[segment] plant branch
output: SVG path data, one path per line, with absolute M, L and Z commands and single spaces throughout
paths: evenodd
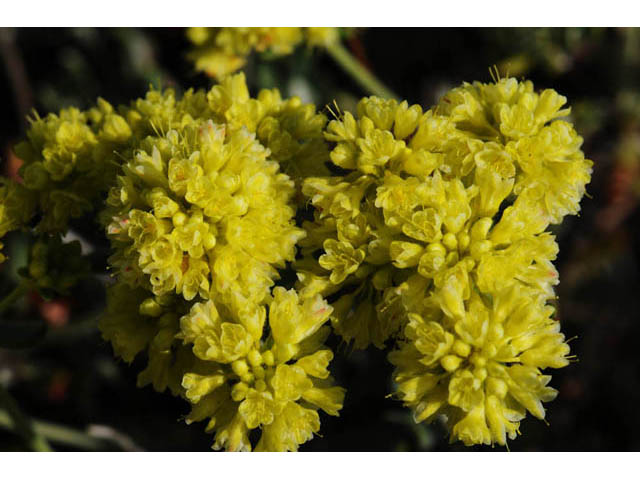
M 24 440 L 30 449 L 36 451 L 52 451 L 52 450 L 47 440 L 30 419 L 19 408 L 17 403 L 5 388 L 0 383 L 0 405 L 5 410 L 0 412 L 0 425 L 4 425 L 13 428 Z
M 364 66 L 338 41 L 327 46 L 327 51 L 338 64 L 368 93 L 377 96 L 388 99 L 398 99 L 399 97 L 387 87 L 370 71 Z
M 48 441 L 76 448 L 87 451 L 103 451 L 114 450 L 110 443 L 101 438 L 89 434 L 66 426 L 40 420 L 32 420 L 31 423 L 36 436 L 40 437 L 41 446 L 46 444 L 48 448 L 46 450 L 42 448 L 34 449 L 40 451 L 51 451 Z M 0 410 L 0 428 L 11 429 L 15 429 L 16 422 L 7 411 Z
M 20 52 L 15 42 L 15 30 L 11 28 L 2 28 L 0 31 L 0 54 L 3 58 L 9 80 L 15 95 L 15 101 L 19 118 L 19 122 L 22 127 L 26 127 L 27 116 L 33 107 L 33 94 L 28 77 L 26 68 Z

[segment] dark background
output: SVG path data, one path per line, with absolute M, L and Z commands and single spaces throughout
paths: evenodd
M 560 391 L 557 399 L 547 405 L 547 424 L 529 417 L 520 424 L 523 435 L 508 445 L 511 451 L 640 450 L 640 398 L 640 287 L 639 283 L 640 219 L 640 31 L 633 29 L 444 29 L 355 29 L 345 42 L 352 52 L 401 97 L 429 108 L 443 92 L 465 81 L 490 81 L 489 66 L 497 65 L 501 73 L 532 80 L 537 88 L 553 88 L 568 97 L 577 131 L 585 138 L 584 151 L 594 162 L 594 174 L 579 217 L 568 217 L 555 231 L 561 248 L 556 264 L 562 280 L 558 288 L 559 319 L 579 362 L 553 373 L 552 385 Z M 44 317 L 49 327 L 45 338 L 34 348 L 19 350 L 0 349 L 0 381 L 8 388 L 24 412 L 38 421 L 104 438 L 103 448 L 184 451 L 206 451 L 214 440 L 201 423 L 188 426 L 181 421 L 189 408 L 186 401 L 134 386 L 141 361 L 129 366 L 115 359 L 95 327 L 96 316 L 104 306 L 103 276 L 77 286 L 71 296 L 46 303 L 32 294 L 17 307 L 15 315 Z M 10 145 L 25 134 L 25 117 L 33 107 L 42 114 L 72 105 L 87 109 L 99 95 L 116 105 L 145 94 L 149 84 L 172 88 L 209 87 L 213 81 L 195 71 L 186 56 L 189 46 L 183 29 L 0 29 L 1 58 L 0 75 L 0 153 L 4 175 L 14 175 L 19 162 L 11 153 Z M 332 367 L 339 384 L 349 388 L 340 418 L 322 415 L 321 435 L 301 447 L 301 451 L 406 450 L 469 450 L 460 444 L 449 445 L 442 424 L 414 425 L 410 411 L 386 395 L 392 391 L 391 368 L 382 351 L 350 352 L 333 337 L 331 346 L 338 350 Z M 253 55 L 245 69 L 253 95 L 262 87 L 279 87 L 285 95 L 297 94 L 321 107 L 336 100 L 343 110 L 353 109 L 362 92 L 326 53 L 301 48 L 293 55 L 275 60 Z M 28 238 L 18 232 L 3 239 L 12 260 L 0 266 L 0 299 L 15 282 L 16 269 L 24 264 Z M 73 228 L 94 247 L 91 256 L 96 271 L 104 264 L 109 246 L 94 233 L 91 221 L 83 221 Z M 24 450 L 19 436 L 0 428 L 0 450 Z M 81 448 L 55 443 L 55 449 L 72 450 Z M 491 450 L 488 446 L 470 450 Z

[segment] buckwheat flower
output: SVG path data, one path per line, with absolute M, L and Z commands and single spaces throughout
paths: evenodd
M 571 124 L 561 119 L 570 113 L 570 108 L 563 108 L 567 99 L 550 89 L 535 93 L 531 82 L 518 82 L 512 78 L 503 78 L 492 84 L 473 83 L 463 85 L 444 96 L 438 105 L 439 111 L 453 119 L 457 127 L 478 136 L 491 139 L 503 145 L 517 168 L 515 194 L 530 188 L 539 189 L 543 192 L 538 199 L 538 206 L 549 218 L 550 223 L 560 223 L 565 215 L 579 213 L 579 203 L 585 191 L 585 186 L 590 180 L 593 162 L 585 159 L 580 148 L 583 140 L 575 131 Z
M 243 72 L 224 79 L 207 93 L 208 108 L 232 128 L 247 128 L 251 133 L 255 133 L 259 141 L 271 151 L 271 158 L 281 164 L 281 169 L 297 182 L 311 175 L 327 175 L 328 171 L 325 165 L 329 160 L 328 146 L 324 139 L 323 133 L 327 120 L 324 115 L 316 112 L 316 107 L 312 104 L 304 104 L 297 96 L 283 100 L 278 89 L 262 89 L 255 98 L 250 97 Z
M 490 297 L 484 297 L 472 290 L 464 303 L 462 316 L 445 313 L 433 297 L 422 303 L 419 313 L 410 313 L 403 340 L 389 358 L 396 367 L 394 378 L 398 386 L 397 396 L 413 409 L 416 422 L 431 421 L 439 414 L 445 414 L 452 441 L 461 440 L 465 445 L 484 444 L 504 444 L 519 433 L 519 423 L 528 412 L 537 418 L 544 419 L 545 413 L 543 403 L 554 399 L 558 391 L 548 386 L 551 376 L 542 373 L 545 368 L 561 368 L 569 363 L 569 348 L 559 330 L 559 323 L 552 318 L 553 309 L 535 289 L 515 285 L 502 290 Z
M 132 288 L 124 282 L 118 282 L 107 289 L 107 311 L 99 318 L 99 326 L 103 338 L 111 343 L 114 353 L 129 364 L 142 352 L 146 352 L 147 366 L 138 376 L 138 386 L 142 387 L 151 384 L 155 390 L 161 392 L 168 388 L 175 395 L 183 395 L 182 380 L 184 375 L 192 366 L 195 360 L 189 348 L 183 345 L 177 337 L 180 325 L 180 316 L 188 312 L 189 306 L 184 300 L 177 296 L 155 296 L 143 288 Z
M 267 52 L 279 56 L 291 54 L 298 45 L 305 43 L 310 46 L 325 46 L 336 41 L 338 37 L 337 29 L 330 27 L 224 27 L 214 28 L 194 27 L 187 30 L 187 36 L 194 47 L 189 57 L 195 62 L 196 69 L 218 79 L 236 71 L 245 65 L 247 56 L 253 51 L 260 52 Z
M 307 43 L 311 46 L 325 46 L 329 44 L 333 43 L 337 41 L 339 37 L 338 29 L 334 27 L 305 27 L 304 32 L 306 35 L 306 39 Z
M 372 97 L 361 100 L 355 116 L 348 112 L 328 124 L 325 138 L 336 144 L 330 154 L 331 161 L 346 173 L 339 175 L 306 178 L 301 191 L 315 208 L 315 220 L 304 224 L 309 236 L 300 242 L 304 260 L 297 263 L 302 293 L 313 284 L 313 292 L 340 298 L 340 308 L 335 303 L 334 324 L 337 332 L 359 349 L 371 343 L 380 347 L 402 325 L 402 310 L 390 306 L 398 300 L 403 282 L 417 274 L 427 279 L 425 297 L 432 292 L 446 314 L 462 317 L 472 287 L 488 295 L 515 283 L 538 289 L 550 300 L 558 275 L 552 263 L 558 251 L 553 236 L 544 232 L 550 223 L 557 223 L 565 213 L 577 213 L 577 203 L 589 178 L 590 164 L 579 149 L 580 141 L 575 132 L 555 117 L 566 115 L 563 98 L 551 91 L 535 94 L 531 85 L 503 80 L 496 85 L 470 88 L 466 85 L 445 95 L 438 108 L 424 112 L 420 106 Z M 514 120 L 508 130 L 513 140 L 500 130 L 508 115 L 495 113 L 505 105 L 518 101 L 532 111 L 531 128 Z M 371 317 L 361 302 L 374 302 L 382 329 Z M 565 203 L 553 207 L 553 198 Z M 548 150 L 533 148 L 541 142 Z M 562 172 L 572 172 L 570 181 Z M 576 202 L 571 208 L 566 201 Z
M 197 360 L 193 369 L 184 375 L 182 382 L 186 397 L 193 405 L 191 413 L 187 417 L 187 423 L 208 419 L 207 431 L 216 431 L 214 448 L 236 451 L 253 449 L 249 439 L 249 432 L 260 427 L 262 436 L 254 448 L 259 451 L 296 451 L 299 445 L 311 439 L 320 429 L 319 409 L 336 416 L 343 405 L 344 388 L 334 386 L 327 367 L 334 354 L 322 345 L 329 331 L 324 325 L 331 312 L 331 307 L 320 297 L 300 299 L 295 291 L 276 287 L 270 304 L 267 323 L 265 308 L 241 303 L 238 308 L 217 308 L 213 301 L 194 304 L 188 314 L 182 317 L 180 338 L 192 348 Z M 268 334 L 262 334 L 266 326 Z
M 318 407 L 334 415 L 342 404 L 343 390 L 331 386 L 326 367 L 333 354 L 321 347 L 329 327 L 318 331 L 331 312 L 319 295 L 298 298 L 295 293 L 271 289 L 285 263 L 294 259 L 296 242 L 306 234 L 294 224 L 294 183 L 284 170 L 300 178 L 306 170 L 323 173 L 329 150 L 321 134 L 327 119 L 296 99 L 283 100 L 277 90 L 264 90 L 251 99 L 243 74 L 231 76 L 208 92 L 190 90 L 178 98 L 172 90 L 150 92 L 118 110 L 132 131 L 131 148 L 119 152 L 120 168 L 100 217 L 115 251 L 109 260 L 117 282 L 109 289 L 107 313 L 99 320 L 103 338 L 111 342 L 115 353 L 129 363 L 139 354 L 147 359 L 147 367 L 138 375 L 138 386 L 152 385 L 154 389 L 185 397 L 195 406 L 188 422 L 199 420 L 200 413 L 216 418 L 209 423 L 219 425 L 215 448 L 248 449 L 247 430 L 263 427 L 263 439 L 257 448 L 272 450 L 293 450 L 319 430 Z M 262 366 L 269 374 L 256 379 L 246 375 L 242 365 Z M 262 335 L 267 302 L 271 313 L 271 341 Z M 290 374 L 301 381 L 300 390 L 287 393 Z M 212 409 L 226 392 L 220 411 Z M 211 320 L 202 324 L 200 317 L 211 314 Z M 226 380 L 212 373 L 222 369 Z M 264 401 L 267 389 L 272 398 Z M 257 363 L 264 352 L 265 362 Z
M 129 363 L 139 354 L 146 353 L 147 366 L 138 376 L 138 386 L 150 384 L 159 392 L 167 389 L 192 403 L 191 413 L 186 418 L 187 423 L 208 419 L 207 431 L 216 431 L 214 449 L 252 450 L 248 432 L 258 428 L 263 432 L 255 450 L 282 451 L 296 451 L 299 445 L 311 439 L 320 429 L 319 409 L 336 416 L 343 405 L 344 389 L 334 385 L 327 368 L 334 355 L 323 344 L 330 330 L 325 325 L 332 308 L 319 296 L 302 298 L 294 291 L 276 287 L 269 298 L 268 319 L 266 306 L 247 300 L 239 291 L 234 292 L 233 301 L 226 304 L 211 300 L 199 302 L 188 301 L 176 294 L 155 295 L 143 288 L 132 288 L 120 280 L 108 290 L 108 311 L 100 318 L 99 326 L 105 339 L 111 342 L 116 354 Z
M 168 131 L 165 135 L 148 136 L 133 157 L 123 165 L 123 174 L 109 194 L 109 207 L 103 214 L 108 233 L 117 252 L 111 263 L 132 285 L 150 289 L 156 296 L 174 292 L 189 300 L 196 298 L 227 297 L 238 291 L 257 304 L 263 300 L 277 275 L 276 269 L 294 257 L 294 245 L 304 233 L 293 225 L 294 210 L 288 203 L 294 187 L 287 176 L 278 172 L 278 164 L 268 160 L 269 152 L 245 129 L 227 131 L 226 125 L 207 120 L 192 119 L 181 128 Z M 128 274 L 132 271 L 139 273 L 134 276 Z
M 123 359 L 126 363 L 131 363 L 136 355 L 144 349 L 153 336 L 153 328 L 154 320 L 151 316 L 145 317 L 139 313 L 140 305 L 150 296 L 144 289 L 131 289 L 124 283 L 119 283 L 107 289 L 107 312 L 100 318 L 99 327 L 105 340 L 110 341 L 115 354 Z M 162 308 L 158 305 L 158 311 Z
M 114 183 L 120 158 L 114 151 L 124 152 L 130 147 L 132 132 L 128 122 L 107 102 L 99 98 L 96 106 L 86 111 L 70 108 L 61 110 L 59 114 L 50 114 L 43 118 L 36 114 L 31 118 L 26 140 L 16 145 L 16 153 L 25 162 L 20 171 L 24 181 L 24 186 L 31 191 L 37 202 L 37 211 L 41 216 L 36 230 L 48 233 L 66 233 L 69 220 L 100 208 L 102 196 Z

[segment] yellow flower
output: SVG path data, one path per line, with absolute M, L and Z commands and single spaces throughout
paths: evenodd
M 246 62 L 246 58 L 252 51 L 263 52 L 267 51 L 275 55 L 284 55 L 291 54 L 296 47 L 303 42 L 312 47 L 317 46 L 325 46 L 338 40 L 337 28 L 329 27 L 228 27 L 214 28 L 194 27 L 187 30 L 187 37 L 195 47 L 190 54 L 190 58 L 195 62 L 196 69 L 216 78 L 221 78 L 243 67 Z
M 475 136 L 487 137 L 500 142 L 519 167 L 515 177 L 514 193 L 518 194 L 529 188 L 543 188 L 545 192 L 539 199 L 539 206 L 549 217 L 550 223 L 560 223 L 565 215 L 578 213 L 580 200 L 585 192 L 585 186 L 590 180 L 593 162 L 585 159 L 580 149 L 582 140 L 568 122 L 556 119 L 568 116 L 570 108 L 562 108 L 566 102 L 566 98 L 549 89 L 535 94 L 532 82 L 518 82 L 512 78 L 504 78 L 493 84 L 465 84 L 444 96 L 439 105 L 440 111 L 451 116 L 457 126 Z
M 405 340 L 388 357 L 396 367 L 394 378 L 398 385 L 398 397 L 414 410 L 416 421 L 432 421 L 439 412 L 445 414 L 452 441 L 459 440 L 467 445 L 497 443 L 505 446 L 507 438 L 514 439 L 519 432 L 519 422 L 527 412 L 543 420 L 545 413 L 542 403 L 554 399 L 557 391 L 547 385 L 551 377 L 540 372 L 546 368 L 560 368 L 568 364 L 569 348 L 559 330 L 559 323 L 552 318 L 553 310 L 535 290 L 523 287 L 514 286 L 500 291 L 489 300 L 472 291 L 461 315 L 443 314 L 436 299 L 430 298 L 419 313 L 411 313 L 405 331 Z
M 445 95 L 434 110 L 374 97 L 361 99 L 354 114 L 347 112 L 330 121 L 297 98 L 283 99 L 277 90 L 264 90 L 251 97 L 243 74 L 237 74 L 206 91 L 149 91 L 146 96 L 116 109 L 100 98 L 87 112 L 71 108 L 33 121 L 26 140 L 16 150 L 24 158 L 23 183 L 0 181 L 0 238 L 38 218 L 37 233 L 55 234 L 34 244 L 26 274 L 42 290 L 66 290 L 81 274 L 82 261 L 59 266 L 59 258 L 81 258 L 77 244 L 61 245 L 57 235 L 67 230 L 70 220 L 100 208 L 105 191 L 109 193 L 100 217 L 114 251 L 109 261 L 117 281 L 108 290 L 108 308 L 99 323 L 103 336 L 127 363 L 143 353 L 148 361 L 137 382 L 184 397 L 193 406 L 186 422 L 208 420 L 206 429 L 215 433 L 214 448 L 233 450 L 295 450 L 320 430 L 319 409 L 336 416 L 342 407 L 345 389 L 335 386 L 327 367 L 334 356 L 324 343 L 331 328 L 355 348 L 382 347 L 395 336 L 399 343 L 390 355 L 399 398 L 414 411 L 416 421 L 429 421 L 444 413 L 452 439 L 471 444 L 504 444 L 515 437 L 526 412 L 544 419 L 544 403 L 556 397 L 545 368 L 562 368 L 569 362 L 569 350 L 549 304 L 559 277 L 552 263 L 559 249 L 547 227 L 577 212 L 593 167 L 581 151 L 582 140 L 566 120 L 566 99 L 550 89 L 535 93 L 532 83 L 503 78 L 491 84 L 464 84 Z M 336 29 L 307 28 L 190 29 L 201 67 L 221 76 L 241 66 L 252 50 L 287 55 L 297 44 L 326 45 L 338 39 Z M 297 291 L 273 286 L 286 262 L 293 262 L 298 279 Z M 313 209 L 313 219 L 296 227 L 294 201 L 305 198 Z M 261 437 L 254 446 L 248 437 L 259 428 Z
M 311 175 L 325 175 L 329 172 L 324 164 L 329 161 L 329 152 L 322 133 L 327 120 L 323 114 L 317 113 L 314 104 L 305 104 L 297 97 L 282 99 L 278 89 L 262 89 L 255 98 L 251 98 L 247 88 L 244 73 L 239 73 L 223 79 L 207 93 L 208 106 L 214 114 L 232 128 L 246 128 L 252 133 L 256 133 L 257 139 L 271 151 L 271 158 L 281 164 L 281 170 L 297 181 Z
M 332 271 L 330 278 L 333 283 L 340 283 L 350 274 L 356 271 L 366 254 L 362 249 L 355 250 L 352 245 L 347 242 L 339 242 L 335 240 L 329 239 L 324 242 L 325 255 L 320 256 L 319 263 L 322 267 Z
M 255 450 L 286 451 L 297 450 L 298 445 L 311 439 L 320 427 L 318 408 L 331 415 L 337 415 L 342 405 L 345 389 L 333 386 L 327 367 L 333 356 L 332 352 L 322 346 L 328 332 L 324 325 L 332 310 L 320 296 L 299 298 L 296 292 L 278 287 L 273 290 L 273 298 L 269 306 L 268 336 L 263 336 L 266 318 L 265 307 L 251 307 L 244 303 L 242 307 L 218 310 L 214 302 L 196 303 L 181 320 L 181 333 L 176 336 L 192 347 L 197 360 L 194 370 L 185 374 L 182 383 L 186 398 L 194 405 L 186 423 L 208 419 L 207 431 L 216 431 L 214 447 L 235 451 L 253 449 L 248 437 L 251 430 L 260 428 L 262 433 Z
M 558 277 L 552 263 L 558 251 L 553 236 L 543 232 L 550 223 L 559 223 L 565 214 L 578 213 L 579 203 L 590 177 L 591 164 L 580 151 L 581 140 L 569 124 L 559 119 L 570 111 L 562 108 L 567 100 L 550 89 L 536 94 L 531 83 L 502 78 L 493 84 L 465 84 L 444 95 L 437 108 L 423 112 L 420 106 L 372 97 L 360 100 L 355 115 L 346 112 L 329 123 L 324 137 L 335 144 L 329 158 L 343 173 L 306 178 L 301 191 L 315 208 L 313 221 L 302 224 L 309 236 L 301 243 L 303 259 L 297 262 L 302 292 L 312 284 L 315 291 L 335 298 L 335 327 L 342 336 L 362 348 L 373 342 L 380 347 L 394 331 L 378 327 L 367 315 L 359 315 L 361 298 L 374 303 L 380 323 L 388 299 L 406 296 L 404 283 L 418 274 L 427 280 L 423 292 L 414 293 L 423 299 L 432 296 L 444 313 L 455 318 L 463 318 L 471 290 L 476 288 L 484 295 L 492 295 L 501 289 L 523 284 L 537 291 L 550 300 Z M 385 325 L 400 325 L 403 320 L 390 322 L 386 316 Z M 372 335 L 371 331 L 386 332 L 382 339 Z M 358 296 L 352 293 L 354 288 L 360 288 Z M 406 314 L 395 312 L 406 321 Z
M 149 275 L 150 290 L 157 296 L 175 291 L 189 301 L 197 295 L 204 299 L 215 296 L 229 297 L 233 291 L 240 290 L 252 301 L 261 302 L 277 274 L 275 267 L 282 267 L 285 261 L 293 259 L 295 243 L 303 233 L 293 226 L 293 208 L 287 204 L 293 191 L 291 180 L 279 173 L 277 164 L 267 160 L 268 151 L 256 141 L 255 136 L 243 129 L 227 131 L 225 126 L 202 120 L 193 120 L 178 130 L 170 130 L 166 135 L 146 138 L 140 151 L 123 166 L 124 174 L 110 193 L 111 205 L 102 216 L 108 224 L 107 230 L 116 248 L 124 250 L 135 260 L 142 273 Z M 233 264 L 243 267 L 227 268 Z M 136 283 L 144 286 L 144 279 Z
M 21 172 L 25 186 L 37 200 L 37 210 L 41 217 L 37 230 L 49 233 L 65 233 L 69 220 L 100 208 L 103 194 L 114 184 L 121 157 L 115 153 L 126 154 L 131 145 L 132 130 L 124 117 L 116 113 L 111 105 L 103 99 L 98 99 L 96 106 L 86 111 L 81 111 L 75 108 L 62 109 L 58 115 L 50 114 L 43 118 L 36 114 L 31 118 L 26 140 L 16 145 L 16 153 L 24 162 Z
M 321 133 L 327 119 L 296 99 L 282 100 L 277 90 L 263 90 L 256 99 L 250 97 L 242 74 L 227 78 L 208 92 L 190 90 L 180 99 L 171 91 L 153 91 L 120 110 L 132 133 L 131 144 L 100 217 L 115 251 L 109 260 L 117 280 L 108 297 L 108 310 L 99 323 L 104 337 L 112 343 L 115 353 L 129 362 L 139 353 L 147 354 L 147 367 L 138 375 L 138 384 L 185 397 L 194 406 L 187 422 L 209 418 L 208 430 L 217 430 L 214 447 L 232 450 L 251 449 L 247 432 L 259 427 L 264 434 L 255 448 L 265 450 L 294 450 L 319 430 L 318 408 L 337 416 L 345 391 L 333 385 L 327 367 L 333 353 L 322 346 L 330 327 L 322 327 L 332 310 L 317 293 L 306 290 L 303 295 L 277 287 L 270 292 L 280 268 L 295 258 L 295 244 L 306 234 L 294 225 L 294 183 L 279 166 L 301 176 L 305 170 L 324 173 L 328 150 Z M 110 123 L 109 135 L 115 138 L 125 130 L 118 120 Z

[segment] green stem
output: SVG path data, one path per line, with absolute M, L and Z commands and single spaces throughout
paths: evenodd
M 22 280 L 5 298 L 0 301 L 0 315 L 11 306 L 19 299 L 28 291 L 30 287 L 29 282 Z
M 399 97 L 387 87 L 373 74 L 365 67 L 338 41 L 327 46 L 327 51 L 338 64 L 366 91 L 370 94 L 389 99 L 398 99 Z
M 19 435 L 23 438 L 29 448 L 35 451 L 53 451 L 45 437 L 35 427 L 30 418 L 23 414 L 16 402 L 6 389 L 0 384 L 0 405 L 4 408 L 5 412 L 0 411 L 0 415 L 4 414 L 6 423 L 15 429 Z
M 107 450 L 105 442 L 98 438 L 93 437 L 86 433 L 61 425 L 49 422 L 38 420 L 33 420 L 32 423 L 35 433 L 41 437 L 46 444 L 49 439 L 52 442 L 70 446 L 83 450 L 92 451 L 103 451 Z M 0 428 L 10 429 L 14 428 L 15 422 L 7 412 L 0 410 Z M 41 451 L 51 451 L 50 447 L 46 450 Z

